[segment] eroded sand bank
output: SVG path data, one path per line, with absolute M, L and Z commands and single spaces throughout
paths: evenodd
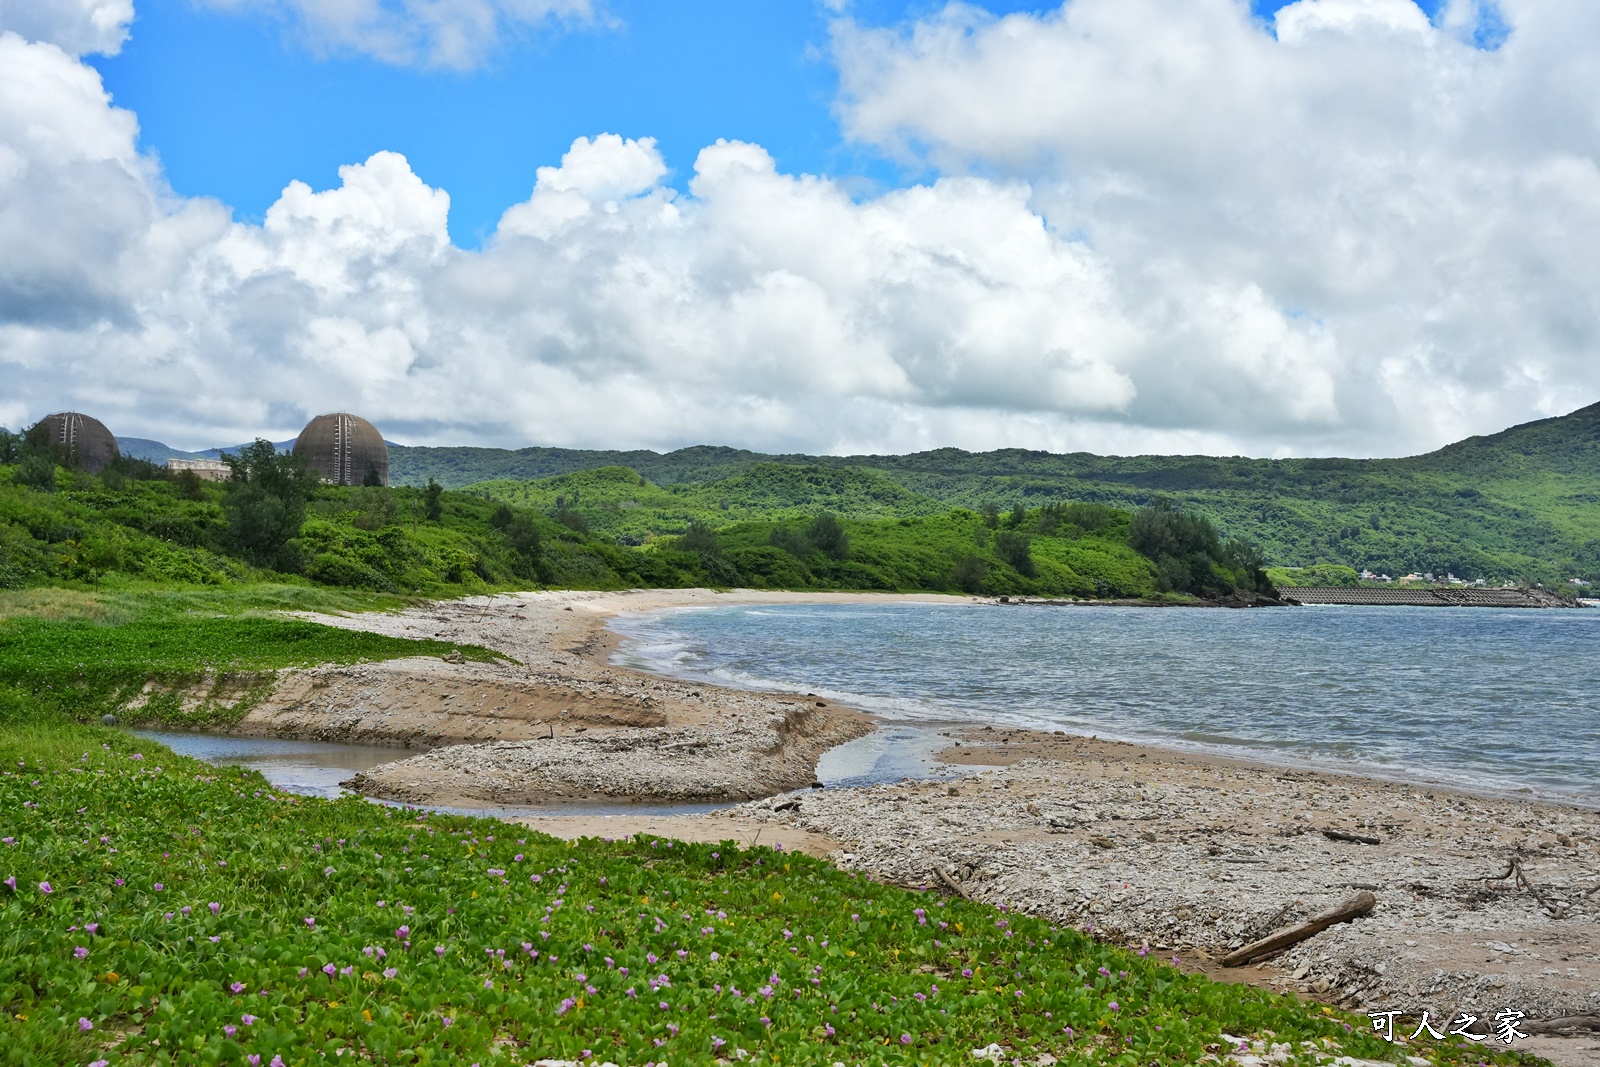
M 395 744 L 430 750 L 360 774 L 349 784 L 366 795 L 413 803 L 458 806 L 534 804 L 579 799 L 700 802 L 741 801 L 811 784 L 822 753 L 871 730 L 870 717 L 803 694 L 756 694 L 663 679 L 608 664 L 617 639 L 603 624 L 619 612 L 734 601 L 770 603 L 802 599 L 785 594 L 723 594 L 692 590 L 627 593 L 533 593 L 449 602 L 400 613 L 305 617 L 339 627 L 480 645 L 504 653 L 516 663 L 486 664 L 419 659 L 291 673 L 237 728 L 241 734 Z

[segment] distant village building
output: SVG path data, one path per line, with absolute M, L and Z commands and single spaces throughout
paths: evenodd
M 167 461 L 167 467 L 175 472 L 190 471 L 200 479 L 206 481 L 220 482 L 228 480 L 231 475 L 231 469 L 228 464 L 219 460 L 170 458 Z
M 293 447 L 294 454 L 304 459 L 308 467 L 325 483 L 347 486 L 374 484 L 385 486 L 389 485 L 389 458 L 387 446 L 378 430 L 369 422 L 357 416 L 342 412 L 317 416 L 302 430 Z

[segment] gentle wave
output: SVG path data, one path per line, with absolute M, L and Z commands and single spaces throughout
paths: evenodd
M 898 721 L 979 723 L 1084 734 L 1251 759 L 1278 765 L 1326 768 L 1492 793 L 1530 793 L 1567 803 L 1600 806 L 1600 741 L 1595 700 L 1600 690 L 1600 612 L 1380 607 L 1334 607 L 1253 611 L 905 604 L 699 608 L 622 617 L 612 625 L 625 639 L 615 661 L 657 673 L 748 689 L 809 692 Z

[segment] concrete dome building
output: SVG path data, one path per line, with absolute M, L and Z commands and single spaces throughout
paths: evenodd
M 375 471 L 378 484 L 387 486 L 389 482 L 389 457 L 386 443 L 373 425 L 360 417 L 346 413 L 334 413 L 317 416 L 300 433 L 293 447 L 293 454 L 303 458 L 307 465 L 325 483 L 348 486 L 360 486 L 367 480 L 369 471 Z
M 120 456 L 120 452 L 115 437 L 103 423 L 92 417 L 76 412 L 62 412 L 48 416 L 37 424 L 29 433 L 30 439 L 39 444 L 47 444 L 61 450 L 68 465 L 76 466 L 92 473 L 98 472 Z

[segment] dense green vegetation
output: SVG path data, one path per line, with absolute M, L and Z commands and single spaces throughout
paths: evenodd
M 772 456 L 725 448 L 697 447 L 665 454 L 554 449 L 395 448 L 391 460 L 396 480 L 417 483 L 431 477 L 452 488 L 492 480 L 491 492 L 509 495 L 505 480 L 531 480 L 619 466 L 634 470 L 671 496 L 639 500 L 640 514 L 601 515 L 580 501 L 579 510 L 589 522 L 632 535 L 680 529 L 690 516 L 709 521 L 708 508 L 727 502 L 730 520 L 783 517 L 765 488 L 780 481 L 769 465 L 853 472 L 863 487 L 888 483 L 900 492 L 862 494 L 843 486 L 835 503 L 816 498 L 815 507 L 854 517 L 930 515 L 961 507 L 1083 501 L 1134 509 L 1163 498 L 1211 518 L 1224 536 L 1248 538 L 1276 566 L 1338 565 L 1399 575 L 1414 571 L 1554 584 L 1576 576 L 1600 581 L 1600 404 L 1571 414 L 1464 441 L 1421 457 L 1371 460 L 1317 459 L 1261 460 L 1231 457 L 1114 457 L 1007 450 L 978 454 L 948 448 L 905 456 Z M 785 473 L 780 480 L 788 489 L 814 475 Z M 529 496 L 528 503 L 543 505 L 545 496 Z
M 769 848 L 640 840 L 567 844 L 499 822 L 401 811 L 352 799 L 330 802 L 280 794 L 255 773 L 205 766 L 118 732 L 39 719 L 24 727 L 0 718 L 0 1065 L 187 1063 L 293 1067 L 317 1062 L 518 1065 L 542 1058 L 689 1063 L 743 1058 L 765 1063 L 960 1064 L 991 1042 L 1028 1063 L 1046 1051 L 1073 1065 L 1194 1064 L 1217 1053 L 1222 1032 L 1292 1043 L 1300 1064 L 1337 1053 L 1395 1060 L 1402 1050 L 1373 1036 L 1367 1020 L 1245 986 L 1219 984 L 1034 918 L 874 884 L 815 860 Z M 1438 1063 L 1512 1062 L 1490 1048 L 1429 1043 L 1411 1048 Z
M 319 486 L 296 460 L 263 440 L 240 450 L 228 482 L 207 483 L 127 458 L 97 476 L 59 465 L 59 458 L 23 450 L 0 466 L 0 589 L 66 582 L 103 588 L 189 586 L 237 587 L 288 580 L 402 596 L 443 596 L 546 585 L 586 588 L 736 586 L 1137 598 L 1166 594 L 1210 596 L 1267 587 L 1255 553 L 1242 543 L 1223 542 L 1207 520 L 1163 506 L 1133 513 L 1099 505 L 957 508 L 919 514 L 921 501 L 878 474 L 766 464 L 711 485 L 657 487 L 625 468 L 607 468 L 537 483 L 504 483 L 449 493 L 433 479 L 421 488 Z M 1138 537 L 1158 525 L 1169 537 Z
M 931 515 L 950 509 L 906 490 L 884 475 L 873 471 L 761 463 L 723 479 L 703 483 L 683 482 L 657 486 L 635 470 L 614 465 L 535 481 L 494 481 L 473 485 L 471 490 L 511 504 L 553 513 L 563 509 L 581 516 L 587 528 L 637 545 L 663 533 L 682 531 L 692 519 L 717 527 L 743 521 L 808 518 L 824 511 L 860 520 Z
M 25 454 L 0 465 L 0 589 L 69 582 L 117 589 L 129 585 L 230 587 L 284 579 L 409 596 L 453 596 L 543 584 L 603 588 L 690 585 L 699 580 L 694 558 L 630 551 L 610 538 L 590 536 L 538 513 L 505 509 L 481 496 L 431 491 L 426 488 L 343 488 L 310 484 L 270 449 L 242 457 L 238 479 L 221 484 L 173 477 L 166 470 L 128 459 L 96 476 Z

